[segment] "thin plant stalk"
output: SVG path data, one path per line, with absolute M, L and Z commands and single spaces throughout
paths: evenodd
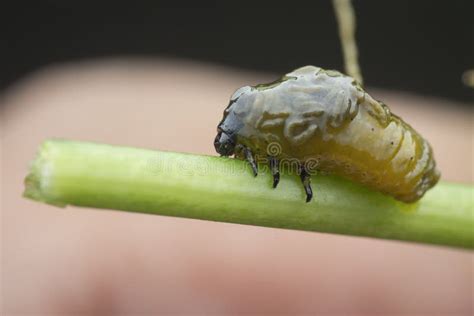
M 352 5 L 351 0 L 333 0 L 333 4 L 338 25 L 341 44 L 344 58 L 345 69 L 346 73 L 354 78 L 363 86 L 363 79 L 358 60 L 358 53 L 357 44 L 355 39 L 356 25 L 356 16 Z

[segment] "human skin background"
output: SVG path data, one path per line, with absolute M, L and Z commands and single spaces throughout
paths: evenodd
M 96 315 L 123 313 L 202 313 L 288 313 L 366 314 L 371 313 L 472 314 L 473 254 L 463 250 L 390 241 L 275 229 L 72 207 L 62 209 L 22 199 L 23 181 L 29 163 L 43 139 L 55 137 L 175 151 L 214 155 L 213 141 L 219 120 L 231 94 L 240 86 L 270 81 L 282 74 L 265 75 L 181 61 L 163 60 L 129 60 L 113 59 L 61 65 L 44 69 L 18 82 L 1 96 L 0 107 L 1 130 L 2 310 L 5 315 L 25 314 Z M 377 90 L 367 87 L 370 94 L 383 101 L 431 142 L 443 180 L 472 183 L 473 112 L 449 101 Z

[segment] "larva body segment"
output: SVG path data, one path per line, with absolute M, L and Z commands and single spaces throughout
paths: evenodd
M 278 150 L 270 154 L 280 161 L 287 159 L 297 159 L 302 166 L 311 164 L 311 168 L 327 173 L 335 174 L 366 185 L 405 202 L 413 202 L 417 200 L 438 181 L 440 175 L 436 168 L 431 147 L 426 140 L 400 118 L 390 112 L 387 106 L 375 100 L 362 89 L 354 79 L 335 71 L 328 71 L 312 66 L 305 66 L 290 73 L 273 83 L 241 88 L 235 92 L 219 126 L 215 143 L 217 151 L 224 155 L 233 154 L 235 149 L 236 157 L 244 157 L 237 148 L 245 148 L 258 156 L 266 156 L 271 145 L 277 144 Z M 226 151 L 223 144 L 232 149 Z

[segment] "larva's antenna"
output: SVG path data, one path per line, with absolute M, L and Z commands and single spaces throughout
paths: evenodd
M 357 45 L 355 39 L 355 35 L 356 19 L 353 7 L 350 0 L 333 0 L 333 4 L 338 25 L 340 39 L 344 57 L 345 69 L 346 73 L 354 78 L 363 86 L 363 80 L 358 61 L 358 54 Z

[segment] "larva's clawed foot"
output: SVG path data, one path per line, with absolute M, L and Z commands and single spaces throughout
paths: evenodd
M 313 196 L 313 193 L 310 182 L 310 175 L 302 165 L 300 168 L 300 177 L 304 187 L 306 195 L 306 201 L 307 203 L 310 202 Z
M 248 161 L 251 166 L 254 176 L 255 178 L 258 174 L 258 167 L 256 163 L 252 152 L 249 148 L 245 147 L 244 148 L 244 152 L 246 160 Z
M 273 176 L 273 188 L 276 188 L 278 184 L 280 179 L 279 164 L 278 160 L 274 157 L 269 157 L 270 168 Z
M 273 175 L 273 188 L 276 188 L 278 185 L 280 179 L 280 175 L 279 172 Z
M 307 196 L 306 197 L 306 203 L 310 202 L 312 200 L 313 194 L 312 189 L 310 184 L 309 183 L 306 187 L 305 185 L 305 191 Z

